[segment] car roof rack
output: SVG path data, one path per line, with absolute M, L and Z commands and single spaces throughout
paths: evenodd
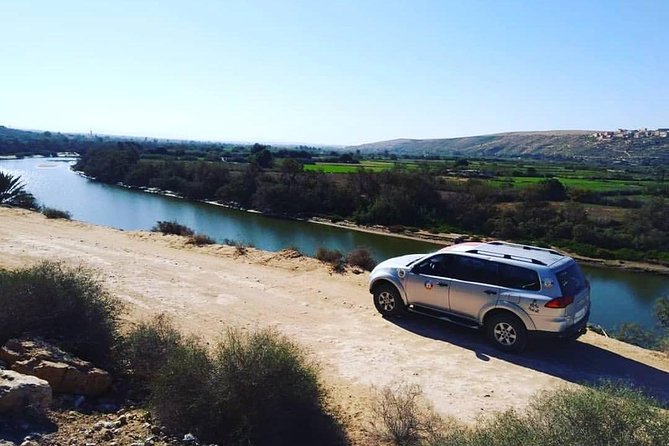
M 507 259 L 512 260 L 516 260 L 534 264 L 543 266 L 547 266 L 547 264 L 537 259 L 521 256 L 489 251 L 477 249 L 474 249 L 466 251 L 468 253 L 486 255 Z
M 554 255 L 564 256 L 564 254 L 552 249 L 536 247 L 500 241 L 493 241 L 488 243 L 489 245 L 502 246 L 506 246 L 515 247 L 530 251 L 538 251 L 547 252 Z

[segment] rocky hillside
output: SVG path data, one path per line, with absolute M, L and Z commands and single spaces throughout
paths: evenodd
M 360 150 L 363 154 L 382 153 L 420 157 L 464 156 L 477 157 L 522 157 L 556 159 L 582 159 L 625 162 L 643 164 L 669 161 L 669 137 L 650 135 L 636 138 L 633 134 L 616 137 L 613 131 L 611 137 L 594 136 L 608 132 L 582 131 L 546 131 L 544 132 L 519 132 L 446 139 L 399 139 L 372 143 L 349 147 L 348 150 Z

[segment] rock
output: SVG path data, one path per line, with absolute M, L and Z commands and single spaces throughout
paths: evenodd
M 109 389 L 112 381 L 111 376 L 105 371 L 95 367 L 90 363 L 73 356 L 39 338 L 25 337 L 9 340 L 0 350 L 0 359 L 6 362 L 11 370 L 21 373 L 36 376 L 45 380 L 50 384 L 54 392 L 61 393 L 95 396 L 102 394 Z
M 6 440 L 4 440 L 0 439 L 0 446 L 15 446 L 17 445 L 13 442 Z
M 190 433 L 186 433 L 188 434 L 185 434 L 182 441 L 190 443 L 196 443 L 197 441 L 196 437 L 192 434 Z
M 0 413 L 16 412 L 20 412 L 28 408 L 40 410 L 47 408 L 52 403 L 52 390 L 48 382 L 34 376 L 30 376 L 9 370 L 0 370 Z
M 4 361 L 0 360 L 0 370 L 7 369 L 7 365 Z M 1 442 L 0 445 L 1 446 Z
M 93 425 L 93 429 L 97 431 L 99 431 L 105 429 L 112 429 L 118 426 L 116 424 L 115 422 L 107 421 L 98 421 Z
M 126 415 L 122 415 L 118 417 L 115 423 L 118 425 L 116 426 L 123 426 L 127 424 L 128 418 Z

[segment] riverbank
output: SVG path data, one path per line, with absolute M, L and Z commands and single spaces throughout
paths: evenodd
M 219 245 L 197 247 L 186 244 L 185 238 L 141 231 L 125 231 L 73 221 L 46 219 L 42 214 L 16 209 L 0 208 L 0 268 L 18 268 L 45 260 L 58 260 L 75 265 L 82 264 L 97 270 L 106 287 L 126 305 L 125 323 L 131 325 L 151 315 L 163 313 L 172 316 L 180 328 L 212 342 L 229 326 L 251 330 L 272 326 L 304 346 L 321 366 L 326 385 L 352 426 L 364 426 L 372 385 L 379 387 L 399 382 L 419 384 L 438 412 L 472 422 L 479 414 L 512 408 L 522 409 L 530 403 L 537 392 L 562 385 L 575 386 L 583 382 L 595 382 L 603 378 L 628 380 L 669 402 L 669 363 L 666 356 L 590 333 L 573 344 L 549 343 L 533 346 L 521 355 L 507 355 L 490 348 L 478 332 L 423 318 L 412 318 L 394 321 L 383 319 L 375 310 L 367 288 L 367 274 L 333 273 L 329 267 L 314 259 L 285 252 L 268 252 L 249 248 L 243 256 L 234 247 Z
M 155 188 L 135 187 L 119 183 L 114 186 L 117 186 L 127 189 L 200 203 L 252 214 L 259 214 L 265 217 L 293 221 L 304 222 L 387 237 L 423 242 L 434 244 L 435 248 L 461 242 L 478 240 L 487 241 L 495 239 L 486 236 L 457 233 L 435 233 L 424 229 L 382 226 L 382 225 L 366 226 L 347 220 L 334 221 L 324 217 L 300 218 L 265 214 L 253 209 L 247 209 L 213 200 L 190 200 L 172 191 Z M 669 265 L 651 262 L 646 262 L 619 260 L 610 260 L 579 255 L 555 246 L 553 248 L 562 251 L 583 263 L 592 266 L 669 275 Z M 78 175 L 97 182 L 94 178 L 90 177 L 79 171 L 73 171 Z
M 313 218 L 308 220 L 312 223 L 382 235 L 420 241 L 425 241 L 446 246 L 467 241 L 491 241 L 495 239 L 489 237 L 479 236 L 470 236 L 465 234 L 451 233 L 433 233 L 422 230 L 414 231 L 409 234 L 392 232 L 387 227 L 381 226 L 361 226 L 349 221 L 339 222 L 333 222 L 329 220 L 321 218 Z M 580 262 L 592 266 L 606 268 L 615 268 L 634 271 L 648 272 L 669 275 L 669 266 L 655 263 L 630 261 L 601 259 L 583 256 L 566 251 L 558 247 L 552 247 L 576 259 Z

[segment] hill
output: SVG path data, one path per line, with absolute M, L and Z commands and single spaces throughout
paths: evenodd
M 348 147 L 349 150 L 360 150 L 363 155 L 378 153 L 412 157 L 434 157 L 455 156 L 478 157 L 515 157 L 547 159 L 586 159 L 594 161 L 619 162 L 642 164 L 661 162 L 669 162 L 669 138 L 666 131 L 650 131 L 644 132 L 636 131 L 614 132 L 582 131 L 544 131 L 542 132 L 516 132 L 446 139 L 399 139 L 372 143 Z

